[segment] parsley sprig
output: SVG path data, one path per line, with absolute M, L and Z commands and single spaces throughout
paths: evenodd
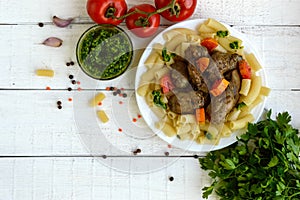
M 275 120 L 271 119 L 271 111 L 268 111 L 266 119 L 255 124 L 249 124 L 247 132 L 238 138 L 238 142 L 224 149 L 211 152 L 208 153 L 206 157 L 198 159 L 202 169 L 209 170 L 209 176 L 213 179 L 213 183 L 209 186 L 203 188 L 203 198 L 207 198 L 214 191 L 223 200 L 257 199 L 258 200 L 293 200 L 300 199 L 300 162 L 299 158 L 300 148 L 300 139 L 298 134 L 298 130 L 294 128 L 290 125 L 291 117 L 287 112 L 279 113 Z

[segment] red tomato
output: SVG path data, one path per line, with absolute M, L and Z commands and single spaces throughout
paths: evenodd
M 123 20 L 124 19 L 119 20 L 114 17 L 119 17 L 124 15 L 125 14 L 126 14 L 127 9 L 127 5 L 125 1 L 126 0 L 88 0 L 86 6 L 88 14 L 94 22 L 98 23 L 99 24 L 111 24 L 116 25 L 120 24 Z
M 166 19 L 173 22 L 177 22 L 182 21 L 190 17 L 194 12 L 195 8 L 197 4 L 197 0 L 176 0 L 175 6 L 174 7 L 174 11 L 172 9 L 168 9 L 160 14 Z M 160 9 L 172 3 L 172 0 L 155 0 L 155 4 L 157 9 Z
M 144 14 L 138 12 L 133 14 L 126 17 L 126 24 L 129 30 L 130 30 L 136 35 L 143 38 L 148 37 L 152 35 L 157 31 L 158 27 L 160 24 L 160 14 L 156 14 L 152 15 L 148 20 L 148 15 Z M 129 13 L 134 12 L 132 11 L 138 10 L 144 12 L 151 13 L 156 11 L 155 7 L 149 4 L 141 4 L 131 8 L 128 12 Z

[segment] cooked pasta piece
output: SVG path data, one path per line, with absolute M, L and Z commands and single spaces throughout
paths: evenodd
M 229 123 L 231 129 L 234 130 L 242 129 L 242 128 L 246 127 L 249 122 L 253 122 L 254 120 L 254 118 L 252 114 L 249 114 L 245 116 L 244 117 L 239 119 L 235 121 L 231 121 L 230 124 Z
M 105 111 L 103 110 L 99 110 L 98 112 L 97 110 L 97 114 L 98 118 L 102 121 L 100 122 L 106 123 L 110 120 L 109 119 Z
M 144 64 L 148 69 L 153 67 L 154 65 L 158 60 L 159 58 L 160 60 L 160 56 L 158 52 L 154 51 L 153 50 L 147 58 L 145 62 L 144 63 Z
M 183 115 L 179 115 L 178 118 L 178 122 L 181 123 L 185 124 L 186 123 L 197 123 L 194 115 L 190 114 L 187 114 Z
M 177 35 L 169 41 L 165 43 L 165 47 L 166 47 L 168 51 L 174 52 L 176 47 L 183 42 L 187 42 L 187 38 L 186 35 L 180 34 L 178 35 Z
M 191 127 L 190 124 L 186 123 L 184 124 L 179 124 L 176 126 L 177 134 L 179 135 L 187 133 L 191 131 Z
M 198 30 L 200 34 L 200 35 L 208 33 L 213 34 L 217 31 L 216 30 L 210 27 L 205 24 L 201 24 L 198 29 Z
M 246 96 L 242 98 L 242 103 L 243 101 L 246 105 L 250 106 L 249 105 L 253 103 L 254 100 L 258 97 L 260 90 L 262 86 L 262 81 L 260 76 L 258 76 L 252 75 L 252 79 L 251 77 L 252 83 L 250 89 L 247 96 Z
M 238 38 L 231 36 L 227 36 L 229 37 L 219 38 L 218 40 L 219 44 L 223 47 L 228 51 L 230 52 L 234 52 L 239 53 L 239 54 L 243 52 L 242 45 L 242 40 L 241 40 Z M 240 52 L 237 51 L 240 50 Z
M 104 93 L 100 92 L 96 95 L 95 96 L 95 97 L 91 99 L 89 104 L 91 104 L 89 105 L 93 107 L 96 106 L 106 98 L 104 97 L 106 97 Z
M 247 96 L 249 92 L 251 85 L 251 79 L 242 79 L 241 86 L 241 88 L 239 94 L 241 94 L 245 96 Z
M 54 71 L 50 69 L 37 69 L 35 73 L 36 73 L 37 77 L 38 76 L 53 77 L 54 75 Z
M 229 124 L 225 123 L 222 128 L 221 131 L 221 135 L 224 137 L 228 137 L 232 134 L 232 130 L 229 128 Z
M 260 70 L 261 68 L 262 70 L 262 67 L 260 63 L 259 63 L 257 59 L 253 53 L 249 53 L 251 54 L 246 54 L 245 57 L 247 61 L 251 67 L 251 69 L 255 72 Z
M 151 106 L 151 109 L 159 119 L 163 119 L 166 115 L 166 110 L 162 109 L 161 108 L 157 106 L 153 106 L 152 108 Z
M 206 21 L 206 25 L 211 28 L 215 30 L 216 31 L 230 31 L 225 27 L 227 26 L 225 26 L 216 20 L 211 18 L 210 18 Z
M 144 97 L 147 93 L 149 89 L 149 84 L 142 84 L 144 85 L 140 85 L 137 90 L 137 94 L 140 96 L 143 96 Z
M 176 135 L 177 133 L 174 127 L 170 124 L 163 121 L 160 121 L 155 123 L 156 128 L 162 131 L 166 136 L 171 137 Z
M 161 69 L 156 71 L 154 74 L 154 76 L 157 81 L 161 80 L 161 78 L 169 72 L 169 69 L 166 67 L 165 67 L 161 68 Z
M 269 96 L 269 94 L 271 91 L 271 89 L 267 87 L 263 86 L 262 85 L 260 92 L 261 95 L 265 96 Z
M 237 120 L 241 112 L 241 110 L 240 109 L 235 108 L 228 114 L 227 118 L 227 121 L 233 121 Z

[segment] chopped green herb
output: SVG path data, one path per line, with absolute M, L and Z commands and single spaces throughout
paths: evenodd
M 300 148 L 300 142 L 299 131 L 290 125 L 291 117 L 287 112 L 277 114 L 276 120 L 271 119 L 271 111 L 268 111 L 266 119 L 255 124 L 249 123 L 247 132 L 238 138 L 238 142 L 224 149 L 210 152 L 204 157 L 199 159 L 202 169 L 210 171 L 209 175 L 213 180 L 211 185 L 202 189 L 203 193 L 202 197 L 207 199 L 210 194 L 214 191 L 223 200 L 255 199 L 266 200 L 296 200 L 300 199 L 300 162 L 299 158 Z
M 161 99 L 161 92 L 157 90 L 154 90 L 152 93 L 153 97 L 153 101 L 155 105 L 164 108 L 162 109 L 167 109 L 167 107 L 166 103 L 164 103 Z
M 239 45 L 238 41 L 234 41 L 229 44 L 229 45 L 231 49 L 239 49 Z
M 239 110 L 243 108 L 243 107 L 247 105 L 243 102 L 239 103 L 236 105 L 237 110 L 238 109 Z
M 175 57 L 176 55 L 177 54 L 173 53 L 168 54 L 167 52 L 167 49 L 164 47 L 162 51 L 162 55 L 163 61 L 168 62 L 172 59 L 171 58 Z
M 226 31 L 219 30 L 221 31 L 218 31 L 216 32 L 217 36 L 223 38 L 229 35 L 229 33 L 226 29 Z

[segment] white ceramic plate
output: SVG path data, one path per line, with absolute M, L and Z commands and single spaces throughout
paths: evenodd
M 206 152 L 223 148 L 237 141 L 236 138 L 237 135 L 242 133 L 244 130 L 234 132 L 231 136 L 226 138 L 222 138 L 217 145 L 211 144 L 197 144 L 196 142 L 188 140 L 179 140 L 176 136 L 172 137 L 168 137 L 161 131 L 155 127 L 155 123 L 161 120 L 154 113 L 147 104 L 144 98 L 136 94 L 137 102 L 141 113 L 144 119 L 150 128 L 162 139 L 173 146 L 189 151 Z M 147 71 L 147 69 L 144 65 L 145 61 L 150 54 L 155 43 L 160 43 L 164 44 L 163 33 L 172 29 L 177 28 L 188 28 L 193 30 L 197 30 L 197 27 L 205 21 L 205 19 L 196 19 L 182 22 L 171 26 L 164 30 L 153 39 L 148 45 L 140 59 L 136 74 L 135 85 L 136 92 L 140 82 L 140 78 L 143 73 Z M 245 52 L 249 53 L 253 53 L 261 64 L 259 56 L 256 51 L 244 35 L 236 30 L 225 24 L 224 24 L 229 30 L 231 35 L 243 40 L 243 44 Z M 265 99 L 264 102 L 260 104 L 252 110 L 252 113 L 255 118 L 255 122 L 259 119 L 263 111 L 265 103 Z M 262 77 L 262 84 L 266 86 L 266 77 L 263 69 L 256 73 Z

